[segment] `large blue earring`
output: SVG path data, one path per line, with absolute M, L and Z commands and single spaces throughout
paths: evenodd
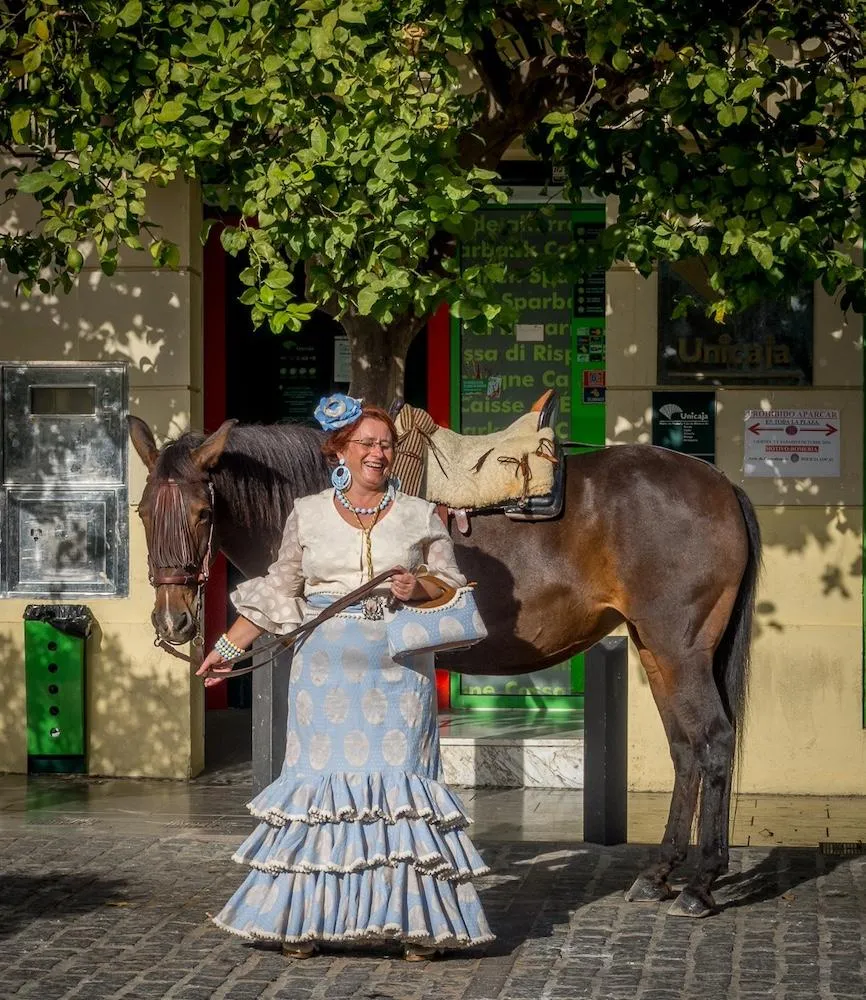
M 350 487 L 352 480 L 352 475 L 350 470 L 345 464 L 345 460 L 341 458 L 338 465 L 334 468 L 331 474 L 331 481 L 335 489 L 342 492 Z

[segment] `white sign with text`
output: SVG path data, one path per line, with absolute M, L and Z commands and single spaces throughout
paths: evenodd
M 750 477 L 783 477 L 790 478 L 840 476 L 840 423 L 838 410 L 786 410 L 748 410 L 745 414 L 744 443 L 744 475 Z

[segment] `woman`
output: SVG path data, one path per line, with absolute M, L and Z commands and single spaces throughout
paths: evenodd
M 440 765 L 432 655 L 418 656 L 401 665 L 390 659 L 383 616 L 387 598 L 405 602 L 436 597 L 437 587 L 411 572 L 422 565 L 452 586 L 464 585 L 448 534 L 430 503 L 398 492 L 389 480 L 397 434 L 386 412 L 338 394 L 322 401 L 315 414 L 329 434 L 323 449 L 334 464 L 333 489 L 297 500 L 286 524 L 279 554 L 265 576 L 243 583 L 231 596 L 240 616 L 201 664 L 200 675 L 247 648 L 263 632 L 285 634 L 384 569 L 408 566 L 359 605 L 323 623 L 296 647 L 290 676 L 286 757 L 280 776 L 248 805 L 261 822 L 233 858 L 252 867 L 250 874 L 214 921 L 228 931 L 250 939 L 279 941 L 290 957 L 309 957 L 321 943 L 402 942 L 408 960 L 424 960 L 438 949 L 470 947 L 493 939 L 476 892 L 468 878 L 488 871 L 463 829 L 469 821 L 458 798 L 438 781 Z

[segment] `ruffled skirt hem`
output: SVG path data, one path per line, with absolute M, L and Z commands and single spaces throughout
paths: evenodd
M 496 936 L 491 933 L 474 938 L 458 938 L 445 933 L 434 938 L 428 935 L 404 933 L 398 925 L 387 925 L 381 928 L 371 927 L 356 932 L 339 934 L 316 933 L 308 933 L 302 936 L 293 937 L 270 933 L 240 930 L 223 922 L 217 917 L 211 917 L 211 922 L 221 929 L 233 935 L 249 941 L 285 944 L 289 945 L 309 943 L 368 945 L 378 945 L 386 943 L 409 943 L 446 949 L 466 949 L 480 946 L 496 941 Z
M 212 920 L 225 931 L 248 940 L 296 944 L 306 942 L 354 943 L 409 942 L 441 948 L 468 948 L 494 940 L 475 889 L 471 884 L 439 880 L 404 863 L 352 873 L 307 873 L 283 872 L 273 875 L 253 869 L 233 896 Z
M 392 825 L 402 819 L 423 820 L 441 830 L 460 829 L 470 825 L 471 821 L 459 797 L 439 782 L 410 772 L 396 770 L 391 772 L 330 772 L 318 778 L 284 772 L 246 806 L 254 817 L 274 826 L 282 826 L 295 822 L 303 822 L 312 825 L 346 821 L 366 823 L 386 822 Z
M 393 867 L 401 863 L 410 864 L 422 873 L 444 880 L 464 881 L 476 875 L 486 874 L 488 869 L 466 833 L 458 828 L 443 829 L 423 820 L 402 818 L 389 823 L 381 819 L 374 822 L 344 821 L 310 826 L 301 820 L 275 827 L 261 822 L 233 854 L 233 861 L 273 875 L 280 872 L 349 874 L 387 865 Z

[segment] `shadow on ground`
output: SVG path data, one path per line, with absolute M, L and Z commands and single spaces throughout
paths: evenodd
M 97 875 L 47 871 L 40 874 L 7 874 L 0 881 L 0 940 L 14 935 L 34 921 L 44 918 L 59 918 L 72 922 L 82 915 L 113 905 L 126 905 L 125 895 L 128 885 L 127 880 L 110 878 Z
M 650 846 L 626 845 L 608 848 L 582 844 L 569 845 L 511 844 L 483 851 L 492 873 L 478 887 L 492 927 L 505 929 L 486 951 L 486 955 L 508 955 L 526 941 L 554 937 L 579 911 L 603 900 L 618 906 L 637 874 L 655 861 L 657 851 Z M 785 906 L 798 896 L 815 894 L 815 880 L 852 861 L 851 857 L 824 856 L 818 849 L 794 848 L 733 849 L 730 872 L 717 881 L 714 893 L 718 905 L 717 921 L 729 909 L 779 904 Z M 671 883 L 676 891 L 685 885 L 698 858 L 696 849 Z M 625 904 L 628 911 L 665 914 L 671 903 Z

